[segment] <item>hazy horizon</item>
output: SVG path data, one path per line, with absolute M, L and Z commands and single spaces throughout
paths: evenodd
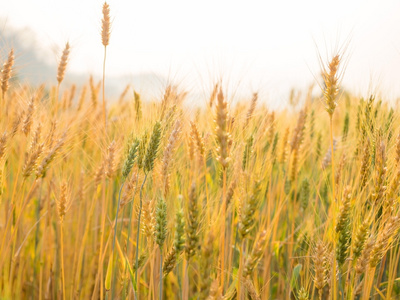
M 305 89 L 319 74 L 318 50 L 323 59 L 332 54 L 337 47 L 349 44 L 343 85 L 353 93 L 366 97 L 371 92 L 382 92 L 390 100 L 400 96 L 400 40 L 400 24 L 397 20 L 400 6 L 399 1 L 336 1 L 334 6 L 324 1 L 291 1 L 272 3 L 261 1 L 204 1 L 197 3 L 182 0 L 166 1 L 153 0 L 135 3 L 128 1 L 108 1 L 113 21 L 110 44 L 107 50 L 107 75 L 112 76 L 132 76 L 143 73 L 154 74 L 179 83 L 185 88 L 195 92 L 201 92 L 210 89 L 213 82 L 222 76 L 224 80 L 247 91 L 259 91 L 274 101 L 280 101 L 288 95 L 291 88 Z M 30 29 L 28 36 L 42 60 L 54 66 L 62 49 L 67 41 L 73 46 L 67 72 L 79 74 L 101 74 L 103 53 L 100 36 L 100 26 L 102 1 L 80 1 L 74 0 L 66 2 L 46 0 L 33 1 L 18 0 L 6 3 L 0 15 L 2 39 L 8 30 L 14 29 L 20 32 Z

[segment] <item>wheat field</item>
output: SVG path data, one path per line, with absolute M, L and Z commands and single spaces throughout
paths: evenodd
M 87 82 L 68 86 L 63 84 L 71 49 L 68 42 L 62 52 L 52 85 L 33 86 L 13 80 L 15 66 L 13 49 L 9 49 L 1 70 L 0 130 L 0 299 L 336 299 L 400 299 L 399 239 L 400 219 L 399 205 L 400 165 L 400 107 L 374 95 L 358 99 L 341 86 L 345 68 L 344 51 L 338 51 L 327 61 L 321 61 L 321 78 L 303 92 L 292 93 L 289 106 L 277 111 L 272 111 L 258 94 L 249 92 L 247 101 L 233 102 L 223 80 L 213 83 L 203 107 L 193 112 L 185 103 L 187 92 L 169 84 L 159 99 L 143 99 L 133 87 L 127 86 L 118 99 L 106 99 L 107 64 L 106 51 L 110 41 L 110 7 L 105 3 L 103 7 L 102 32 L 98 47 L 104 47 L 103 78 L 98 82 L 88 75 Z

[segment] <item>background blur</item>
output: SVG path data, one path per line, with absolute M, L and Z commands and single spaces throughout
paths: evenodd
M 346 71 L 343 81 L 345 87 L 358 95 L 366 97 L 372 92 L 381 94 L 390 101 L 394 101 L 400 94 L 400 1 L 392 0 L 323 1 L 319 0 L 293 1 L 162 0 L 131 1 L 109 0 L 113 21 L 110 43 L 107 52 L 108 89 L 110 93 L 121 93 L 127 83 L 131 83 L 137 90 L 158 96 L 167 82 L 173 82 L 190 91 L 201 101 L 205 102 L 214 82 L 222 76 L 226 84 L 231 84 L 239 96 L 250 97 L 249 91 L 259 91 L 265 100 L 275 107 L 283 107 L 287 101 L 291 88 L 304 89 L 320 75 L 318 52 L 325 61 L 334 51 L 348 43 Z M 70 80 L 87 80 L 90 73 L 100 77 L 102 70 L 103 49 L 100 36 L 102 0 L 59 0 L 2 0 L 0 15 L 0 41 L 2 62 L 10 46 L 16 48 L 18 77 L 38 83 L 44 80 L 55 81 L 56 67 L 59 55 L 67 40 L 73 46 L 67 71 Z

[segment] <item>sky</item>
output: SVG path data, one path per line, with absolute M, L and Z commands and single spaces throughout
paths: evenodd
M 320 74 L 319 53 L 326 62 L 338 48 L 348 46 L 345 55 L 343 85 L 357 95 L 366 97 L 371 93 L 381 93 L 390 100 L 400 96 L 400 0 L 345 0 L 327 1 L 321 0 L 287 1 L 248 0 L 244 1 L 210 0 L 195 1 L 189 0 L 109 0 L 112 22 L 110 44 L 107 50 L 107 75 L 114 76 L 147 73 L 157 74 L 179 83 L 184 88 L 196 91 L 209 91 L 213 83 L 221 77 L 225 82 L 249 92 L 249 98 L 254 91 L 259 91 L 272 101 L 279 102 L 288 96 L 291 88 L 306 89 Z M 102 69 L 103 51 L 100 34 L 102 1 L 94 0 L 0 0 L 0 34 L 10 28 L 22 29 L 29 28 L 37 41 L 36 45 L 43 58 L 55 64 L 66 42 L 70 42 L 72 48 L 68 72 L 101 74 Z

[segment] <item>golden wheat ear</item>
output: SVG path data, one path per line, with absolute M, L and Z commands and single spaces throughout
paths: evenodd
M 58 85 L 59 83 L 60 85 L 64 78 L 70 52 L 70 47 L 69 42 L 67 42 L 64 49 L 58 66 L 57 77 Z
M 332 59 L 328 65 L 328 68 L 323 70 L 322 75 L 325 85 L 324 96 L 327 112 L 332 116 L 334 112 L 337 105 L 336 99 L 339 92 L 339 83 L 338 70 L 341 59 L 339 55 L 335 55 Z
M 110 10 L 109 5 L 105 2 L 104 2 L 102 11 L 103 15 L 102 24 L 102 30 L 101 35 L 102 43 L 104 47 L 104 51 L 103 72 L 102 89 L 103 111 L 104 133 L 105 135 L 107 128 L 107 117 L 106 113 L 105 92 L 105 73 L 106 53 L 106 49 L 109 44 L 110 34 L 111 21 L 110 20 Z
M 228 110 L 228 106 L 221 87 L 217 97 L 216 115 L 215 119 L 216 127 L 216 138 L 218 145 L 217 149 L 218 155 L 217 160 L 225 170 L 227 168 L 230 161 L 229 148 L 231 141 L 230 135 L 228 129 L 228 119 L 229 115 Z
M 101 35 L 102 39 L 102 43 L 105 47 L 109 45 L 110 33 L 110 10 L 109 6 L 106 1 L 103 5 L 102 14 L 103 12 L 102 27 L 102 33 Z
M 2 98 L 4 99 L 6 93 L 9 87 L 9 81 L 11 77 L 12 72 L 12 68 L 14 64 L 14 49 L 11 49 L 9 53 L 7 61 L 4 63 L 3 68 L 1 71 L 1 80 Z

